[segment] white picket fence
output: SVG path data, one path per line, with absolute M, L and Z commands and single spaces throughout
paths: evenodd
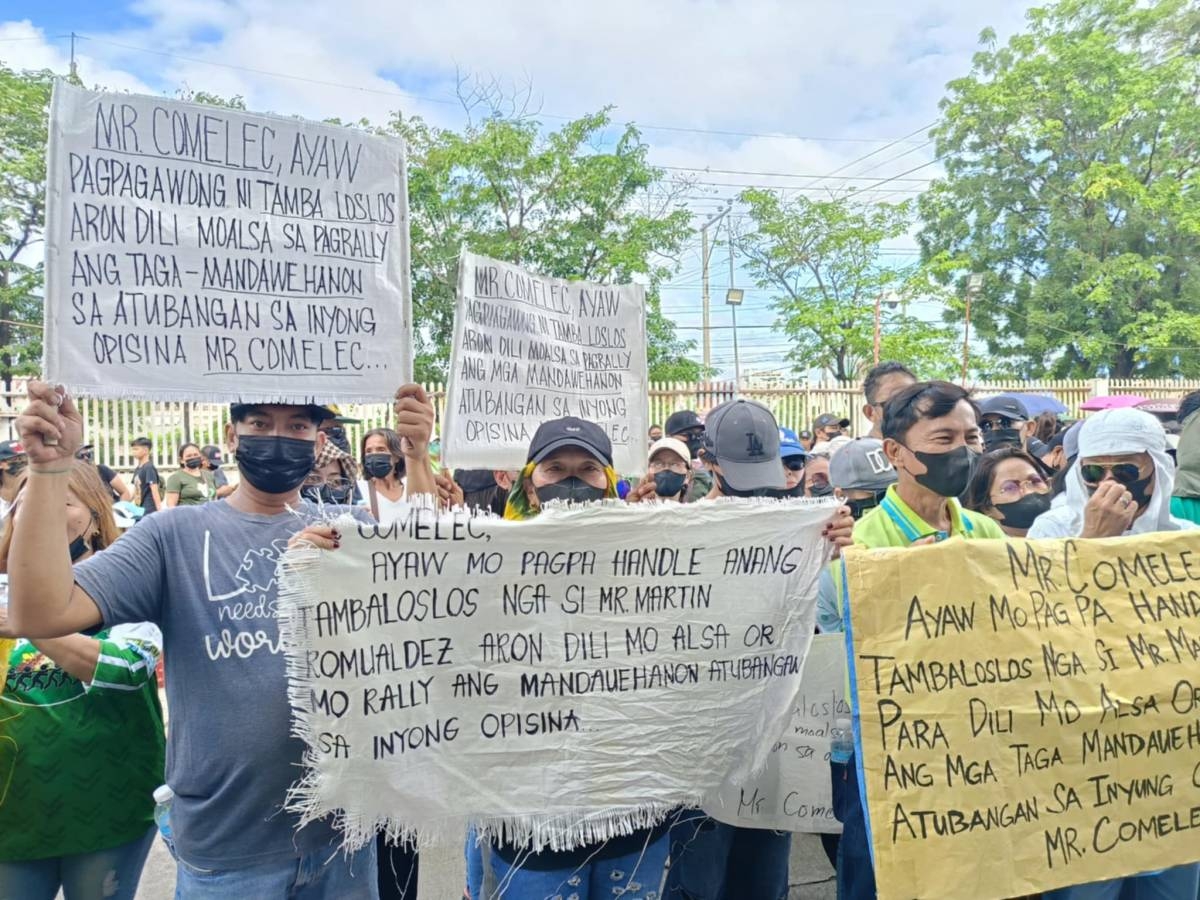
M 79 400 L 88 442 L 94 444 L 96 458 L 118 470 L 132 469 L 128 442 L 143 435 L 153 441 L 156 465 L 174 467 L 179 445 L 185 442 L 223 446 L 229 407 L 219 404 L 83 399 Z M 867 428 L 861 412 L 864 401 L 859 383 L 830 382 L 798 383 L 741 386 L 740 396 L 760 401 L 771 408 L 780 424 L 798 430 L 810 427 L 813 420 L 824 412 L 850 418 L 859 434 Z M 1153 399 L 1178 398 L 1200 387 L 1200 381 L 1174 380 L 1094 380 L 1009 381 L 977 383 L 971 386 L 980 397 L 1005 391 L 1051 394 L 1061 401 L 1076 416 L 1080 405 L 1092 396 L 1137 394 Z M 662 425 L 672 412 L 689 408 L 702 414 L 739 394 L 732 382 L 703 382 L 695 383 L 652 383 L 649 392 L 649 422 Z M 391 410 L 389 404 L 345 405 L 342 413 L 361 420 L 361 424 L 347 426 L 352 446 L 357 448 L 364 432 L 391 424 Z M 21 390 L 0 394 L 0 439 L 16 438 L 15 419 L 26 398 Z M 435 404 L 439 423 L 444 413 L 445 389 L 441 383 L 424 386 Z

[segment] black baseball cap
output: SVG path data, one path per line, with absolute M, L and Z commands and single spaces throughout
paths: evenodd
M 599 426 L 592 422 L 576 417 L 565 417 L 542 423 L 537 430 L 530 445 L 527 462 L 540 462 L 557 450 L 569 447 L 581 448 L 609 466 L 613 465 L 613 453 L 611 440 Z
M 314 404 L 274 404 L 266 402 L 260 403 L 234 403 L 230 405 L 230 413 L 231 421 L 236 422 L 240 421 L 248 414 L 251 409 L 272 405 L 293 405 L 306 407 L 309 415 L 317 425 L 337 416 L 329 406 Z
M 201 448 L 201 454 L 211 463 L 219 465 L 223 462 L 223 457 L 220 448 L 215 445 L 207 445 Z
M 664 434 L 670 436 L 694 429 L 702 429 L 706 426 L 700 419 L 697 413 L 691 410 L 682 410 L 674 413 L 669 416 L 664 427 Z
M 979 402 L 979 413 L 981 418 L 987 415 L 997 415 L 1013 421 L 1027 421 L 1029 417 L 1028 411 L 1020 400 L 1011 396 L 999 395 L 984 399 Z
M 4 461 L 21 456 L 26 455 L 26 451 L 21 442 L 14 440 L 0 442 L 0 461 Z
M 840 418 L 832 414 L 822 414 L 814 422 L 814 430 L 826 428 L 836 425 L 842 428 L 849 428 L 852 422 L 846 418 Z
M 751 400 L 738 399 L 720 405 L 708 414 L 704 442 L 705 451 L 720 466 L 722 475 L 732 488 L 739 491 L 773 488 L 781 489 L 786 487 L 784 471 L 781 461 L 779 426 L 774 416 L 766 406 Z

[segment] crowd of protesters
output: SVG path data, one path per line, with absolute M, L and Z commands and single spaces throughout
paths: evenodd
M 304 751 L 294 734 L 278 630 L 269 613 L 278 599 L 273 566 L 285 548 L 303 543 L 334 552 L 341 545 L 333 514 L 349 511 L 362 522 L 390 523 L 415 496 L 518 520 L 534 518 L 548 502 L 691 503 L 752 498 L 829 498 L 831 517 L 823 535 L 835 554 L 845 547 L 908 547 L 955 539 L 1104 537 L 1190 529 L 1200 514 L 1200 393 L 1182 399 L 1174 440 L 1156 416 L 1133 408 L 1103 411 L 1076 424 L 1030 413 L 1016 396 L 975 399 L 962 386 L 919 379 L 900 363 L 884 363 L 864 381 L 866 434 L 855 438 L 848 418 L 824 413 L 797 431 L 781 426 L 766 406 L 738 398 L 705 413 L 681 409 L 650 429 L 645 475 L 633 483 L 614 468 L 612 443 L 597 424 L 570 417 L 541 423 L 519 470 L 441 472 L 436 465 L 434 408 L 420 387 L 407 384 L 396 393 L 393 428 L 372 429 L 352 448 L 340 409 L 322 405 L 233 404 L 222 447 L 185 444 L 178 451 L 178 468 L 164 480 L 153 463 L 151 440 L 136 438 L 131 484 L 93 459 L 76 405 L 62 390 L 34 381 L 18 424 L 19 440 L 0 443 L 0 564 L 8 574 L 9 602 L 0 635 L 18 638 L 0 701 L 0 720 L 16 717 L 8 768 L 0 768 L 0 900 L 132 898 L 155 831 L 155 787 L 170 788 L 169 833 L 180 898 L 416 898 L 417 860 L 413 849 L 384 841 L 346 855 L 329 821 L 298 825 L 283 807 Z M 656 826 L 559 853 L 466 835 L 468 897 L 657 900 L 782 900 L 788 893 L 789 834 L 720 824 L 696 810 L 678 810 Z M 841 899 L 866 900 L 876 893 L 856 764 L 830 763 L 841 838 L 826 840 Z M 1196 900 L 1200 863 L 1046 893 L 1052 899 L 1151 897 Z M 823 570 L 815 600 L 820 631 L 841 632 L 847 613 L 836 565 Z M 132 500 L 142 519 L 118 538 L 112 503 Z M 171 727 L 166 737 L 153 673 L 162 654 Z M 236 597 L 245 622 L 224 620 L 216 610 Z M 235 485 L 223 468 L 226 451 L 238 467 Z

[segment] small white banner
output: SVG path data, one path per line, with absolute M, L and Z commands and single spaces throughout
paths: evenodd
M 616 471 L 625 474 L 643 474 L 647 463 L 648 397 L 644 288 L 638 284 L 606 285 L 546 278 L 519 267 L 463 251 L 459 264 L 459 283 L 442 448 L 443 459 L 453 468 L 519 469 L 524 465 L 530 440 L 541 422 L 572 415 L 599 424 L 612 440 Z

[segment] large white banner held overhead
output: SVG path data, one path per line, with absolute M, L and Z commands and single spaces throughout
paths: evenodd
M 646 468 L 648 403 L 644 288 L 638 284 L 607 285 L 548 278 L 522 268 L 463 251 L 460 258 L 458 295 L 442 445 L 443 460 L 452 467 L 514 469 L 522 467 L 532 435 L 542 421 L 573 415 L 600 424 L 612 440 L 617 471 L 636 475 Z
M 686 507 L 675 504 L 552 506 L 535 519 L 522 522 L 413 510 L 388 529 L 345 525 L 341 549 L 326 553 L 298 548 L 287 556 L 280 611 L 298 730 L 309 745 L 306 776 L 295 791 L 296 809 L 318 819 L 333 812 L 350 846 L 370 841 L 379 827 L 429 843 L 460 842 L 466 825 L 538 847 L 568 848 L 647 826 L 678 806 L 697 805 L 724 784 L 745 784 L 770 755 L 792 714 L 815 620 L 816 579 L 830 548 L 820 533 L 836 509 L 833 503 L 711 501 Z
M 165 400 L 202 400 L 367 402 L 388 399 L 411 375 L 411 328 L 405 148 L 402 141 L 299 120 L 149 97 L 87 91 L 59 81 L 52 100 L 48 165 L 46 251 L 46 376 L 80 394 Z

